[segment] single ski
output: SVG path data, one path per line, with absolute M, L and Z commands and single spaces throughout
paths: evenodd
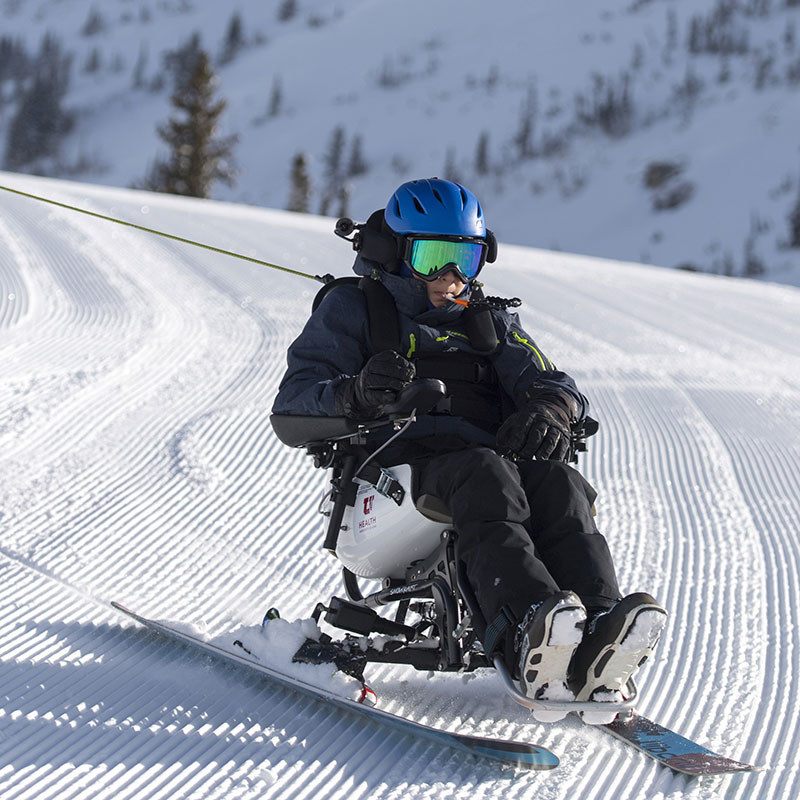
M 612 723 L 590 725 L 599 730 L 603 730 L 674 770 L 689 775 L 716 775 L 738 772 L 757 771 L 763 768 L 736 761 L 720 755 L 636 713 L 633 707 L 637 694 L 635 683 L 631 681 L 628 686 L 630 696 L 620 703 L 603 703 L 591 701 L 544 701 L 530 698 L 520 692 L 500 658 L 496 658 L 494 664 L 508 694 L 519 704 L 533 711 L 554 711 L 578 714 L 609 710 L 618 714 Z
M 691 775 L 715 775 L 739 772 L 757 771 L 763 768 L 736 761 L 720 755 L 634 712 L 627 716 L 622 713 L 614 722 L 596 727 L 609 733 L 676 771 Z
M 239 652 L 233 652 L 166 624 L 142 616 L 113 601 L 114 608 L 154 631 L 224 660 L 252 669 L 273 680 L 318 699 L 366 716 L 374 721 L 453 748 L 457 750 L 519 768 L 535 770 L 555 769 L 559 762 L 558 757 L 546 748 L 533 744 L 451 732 L 419 723 L 372 706 L 342 697 L 330 691 L 285 674 L 258 661 L 244 649 Z

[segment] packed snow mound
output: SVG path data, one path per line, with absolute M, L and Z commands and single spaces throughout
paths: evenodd
M 353 700 L 360 700 L 362 688 L 360 682 L 340 672 L 331 669 L 330 664 L 314 664 L 295 661 L 293 657 L 307 640 L 319 641 L 322 632 L 312 618 L 294 620 L 272 619 L 258 625 L 243 625 L 224 635 L 216 637 L 215 644 L 230 650 L 231 642 L 239 640 L 258 661 L 270 668 L 335 695 Z

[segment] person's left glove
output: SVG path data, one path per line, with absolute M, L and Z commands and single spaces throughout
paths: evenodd
M 569 457 L 571 441 L 571 424 L 577 411 L 575 403 L 568 395 L 554 390 L 545 390 L 532 395 L 525 408 L 510 415 L 501 426 L 496 437 L 498 451 L 523 460 L 535 459 L 565 461 Z

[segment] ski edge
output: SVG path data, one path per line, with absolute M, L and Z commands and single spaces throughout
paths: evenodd
M 559 765 L 559 758 L 544 746 L 517 741 L 497 739 L 448 731 L 411 720 L 376 707 L 361 704 L 283 673 L 245 655 L 229 651 L 213 643 L 172 627 L 167 623 L 145 617 L 112 600 L 111 606 L 151 630 L 222 659 L 255 670 L 271 679 L 314 698 L 332 702 L 337 706 L 449 747 L 513 767 L 528 770 L 550 770 Z

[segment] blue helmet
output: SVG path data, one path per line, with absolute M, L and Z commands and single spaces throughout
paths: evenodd
M 396 235 L 431 235 L 487 238 L 487 231 L 481 206 L 474 194 L 459 184 L 439 178 L 431 178 L 404 183 L 394 193 L 387 204 L 384 214 L 386 224 Z

